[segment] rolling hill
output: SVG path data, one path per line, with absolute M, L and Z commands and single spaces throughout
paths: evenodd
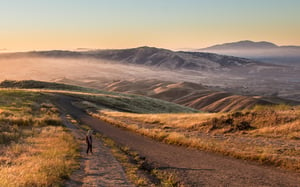
M 194 113 L 199 111 L 188 107 L 165 101 L 157 99 L 139 95 L 124 94 L 99 90 L 76 86 L 64 84 L 48 82 L 36 81 L 32 80 L 18 81 L 11 81 L 7 80 L 0 83 L 0 88 L 25 89 L 38 89 L 37 91 L 40 92 L 68 95 L 89 102 L 96 104 L 99 109 L 107 109 L 119 111 L 138 113 Z
M 188 82 L 177 82 L 154 80 L 144 80 L 142 81 L 116 81 L 105 85 L 103 89 L 110 91 L 127 93 L 143 95 L 168 101 L 200 110 L 204 111 L 213 112 L 222 112 L 235 111 L 245 109 L 249 109 L 256 105 L 269 105 L 273 104 L 286 103 L 291 104 L 296 103 L 285 99 L 281 99 L 276 97 L 271 98 L 271 97 L 244 96 L 222 91 L 218 91 L 202 85 Z

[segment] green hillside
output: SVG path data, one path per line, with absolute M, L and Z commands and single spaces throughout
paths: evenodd
M 48 89 L 61 90 L 78 91 L 83 92 L 96 93 L 100 91 L 95 89 L 90 88 L 86 88 L 78 86 L 65 84 L 58 83 L 52 82 L 47 82 L 31 80 L 13 81 L 15 80 L 6 80 L 0 83 L 0 88 L 10 88 L 29 89 Z
M 28 81 L 7 81 L 7 80 L 0 83 L 0 88 L 10 88 L 33 89 L 40 89 L 41 92 L 45 92 L 51 90 L 51 93 L 68 95 L 79 99 L 84 101 L 88 101 L 94 104 L 100 108 L 112 109 L 113 110 L 130 112 L 137 113 L 194 113 L 199 111 L 194 109 L 169 102 L 143 96 L 126 94 L 117 93 L 113 92 L 109 92 L 95 89 L 87 88 L 71 85 L 55 83 L 30 80 Z M 66 92 L 58 92 L 62 90 Z M 79 93 L 73 93 L 77 91 Z M 57 93 L 54 91 L 57 90 Z

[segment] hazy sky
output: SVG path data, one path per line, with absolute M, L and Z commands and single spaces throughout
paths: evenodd
M 0 50 L 6 49 L 11 50 L 56 49 L 95 48 L 126 48 L 146 45 L 173 49 L 184 48 L 200 48 L 215 44 L 248 39 L 256 41 L 270 41 L 282 45 L 300 45 L 300 0 L 0 0 Z

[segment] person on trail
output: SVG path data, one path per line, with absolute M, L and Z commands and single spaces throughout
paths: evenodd
M 86 137 L 87 149 L 86 153 L 88 154 L 90 152 L 92 154 L 93 154 L 92 149 L 92 130 L 88 130 Z

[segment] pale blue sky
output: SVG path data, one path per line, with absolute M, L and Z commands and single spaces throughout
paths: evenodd
M 0 0 L 0 48 L 6 48 L 10 50 L 52 49 L 97 48 L 122 48 L 142 46 L 146 45 L 167 48 L 199 48 L 219 43 L 249 39 L 257 41 L 266 40 L 282 45 L 300 45 L 300 0 L 295 0 Z

